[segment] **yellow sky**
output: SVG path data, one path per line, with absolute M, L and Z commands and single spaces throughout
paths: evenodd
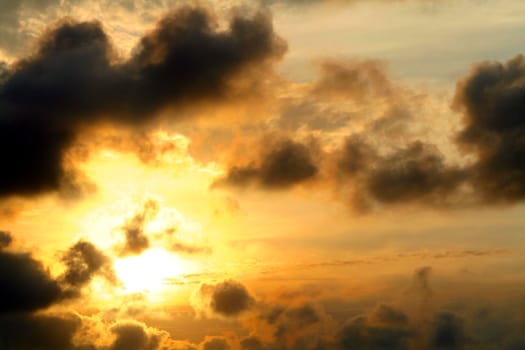
M 160 1 L 42 1 L 7 1 L 0 10 L 0 64 L 0 114 L 0 159 L 5 163 L 0 185 L 0 283 L 0 350 L 172 350 L 176 349 L 229 350 L 340 350 L 522 349 L 525 293 L 523 154 L 525 63 L 522 55 L 525 3 L 517 0 L 457 1 L 344 1 L 180 2 Z

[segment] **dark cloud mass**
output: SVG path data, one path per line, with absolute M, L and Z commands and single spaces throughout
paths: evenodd
M 383 205 L 415 202 L 433 206 L 444 206 L 453 204 L 454 196 L 466 178 L 465 170 L 460 168 L 447 165 L 441 152 L 434 146 L 417 141 L 384 155 L 380 154 L 370 143 L 360 136 L 350 136 L 345 142 L 343 146 L 335 152 L 336 171 L 335 176 L 338 182 L 350 184 L 353 192 L 351 202 L 358 209 L 369 209 L 378 203 Z
M 307 145 L 289 140 L 282 140 L 275 143 L 269 142 L 268 149 L 264 149 L 261 159 L 257 165 L 239 166 L 233 166 L 223 179 L 219 179 L 215 184 L 217 186 L 225 185 L 238 186 L 246 186 L 254 184 L 267 189 L 276 189 L 285 188 L 314 178 L 318 171 L 313 152 Z
M 425 200 L 429 197 L 435 197 L 427 202 L 437 203 L 441 200 L 446 200 L 448 194 L 456 189 L 462 180 L 462 172 L 446 166 L 443 157 L 435 147 L 417 142 L 404 148 L 381 160 L 371 172 L 367 182 L 367 186 L 372 196 L 379 201 L 384 203 L 397 202 L 407 202 L 411 200 Z
M 464 114 L 464 127 L 457 139 L 458 144 L 466 150 L 475 154 L 478 158 L 471 168 L 472 186 L 481 193 L 485 202 L 502 201 L 512 202 L 522 200 L 525 196 L 525 57 L 520 55 L 505 63 L 493 62 L 487 62 L 474 66 L 469 75 L 458 83 L 454 100 L 454 106 Z
M 80 295 L 81 288 L 86 286 L 96 274 L 102 276 L 114 284 L 116 280 L 110 259 L 97 249 L 92 243 L 85 241 L 79 241 L 60 256 L 65 269 L 64 273 L 58 278 L 53 277 L 47 269 L 29 253 L 12 252 L 0 250 L 0 314 L 23 313 L 29 313 L 43 310 L 64 300 L 74 298 Z
M 58 282 L 54 280 L 44 268 L 42 264 L 36 260 L 28 253 L 15 253 L 0 251 L 0 314 L 13 312 L 32 311 L 43 309 L 62 299 L 62 291 Z
M 160 109 L 170 106 L 207 101 L 220 101 L 248 92 L 234 89 L 232 83 L 236 78 L 248 80 L 268 62 L 281 57 L 286 47 L 285 43 L 274 34 L 269 13 L 259 12 L 250 17 L 233 16 L 226 30 L 219 30 L 214 18 L 206 9 L 195 7 L 181 7 L 160 20 L 156 28 L 144 36 L 130 59 L 123 61 L 117 58 L 111 44 L 100 23 L 65 20 L 55 25 L 41 38 L 38 50 L 32 55 L 20 60 L 10 67 L 0 87 L 0 157 L 5 169 L 0 175 L 0 196 L 37 194 L 56 190 L 62 186 L 67 174 L 63 161 L 68 148 L 72 145 L 82 127 L 104 121 L 134 124 L 146 122 Z
M 79 317 L 74 315 L 44 315 L 16 314 L 18 315 L 0 316 L 0 348 L 7 350 L 15 349 L 18 350 L 69 350 L 94 349 L 94 347 L 88 348 L 82 348 L 75 345 L 73 339 L 75 334 L 81 325 L 81 321 Z
M 241 284 L 235 281 L 229 280 L 215 285 L 212 293 L 210 307 L 216 312 L 223 315 L 230 316 L 236 315 L 250 308 L 254 302 L 253 297 L 248 292 L 246 288 Z

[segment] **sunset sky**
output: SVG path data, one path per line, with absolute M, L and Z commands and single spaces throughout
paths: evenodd
M 525 55 L 525 1 L 519 0 L 45 0 L 0 0 L 0 231 L 0 350 L 422 350 L 455 349 L 525 350 Z

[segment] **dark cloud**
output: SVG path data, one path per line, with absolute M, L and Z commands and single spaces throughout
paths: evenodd
M 145 330 L 143 325 L 136 323 L 123 323 L 115 325 L 111 328 L 111 332 L 116 336 L 116 338 L 110 347 L 110 350 L 156 350 L 158 347 L 161 339 L 159 335 L 155 334 L 150 334 Z
M 307 145 L 287 139 L 266 145 L 267 149 L 263 150 L 260 161 L 257 164 L 245 166 L 234 166 L 228 170 L 227 175 L 215 183 L 215 186 L 222 186 L 226 185 L 243 187 L 255 184 L 255 185 L 269 189 L 280 189 L 289 187 L 299 183 L 313 179 L 319 171 L 316 162 L 314 151 Z
M 338 174 L 343 178 L 350 177 L 352 178 L 360 174 L 366 173 L 374 168 L 379 159 L 379 156 L 374 148 L 360 136 L 353 135 L 347 138 L 346 139 L 342 148 L 336 154 L 336 165 L 338 170 Z
M 249 80 L 255 74 L 261 74 L 262 68 L 285 53 L 286 44 L 273 33 L 270 15 L 266 12 L 258 12 L 250 17 L 235 14 L 226 29 L 222 31 L 209 11 L 198 7 L 181 7 L 162 18 L 154 30 L 145 35 L 131 57 L 124 61 L 116 57 L 109 39 L 98 22 L 76 22 L 65 20 L 54 26 L 41 38 L 38 50 L 32 55 L 18 61 L 10 69 L 0 88 L 0 159 L 5 169 L 0 175 L 0 196 L 39 194 L 60 189 L 68 178 L 68 170 L 64 164 L 64 157 L 82 128 L 104 121 L 135 125 L 147 122 L 157 112 L 166 107 L 187 105 L 207 101 L 222 101 L 250 92 L 233 86 L 254 86 L 249 84 L 233 84 L 238 79 Z
M 0 249 L 8 247 L 12 242 L 12 240 L 13 240 L 11 235 L 10 232 L 4 231 L 0 231 Z
M 433 349 L 461 349 L 466 344 L 466 340 L 463 322 L 460 318 L 453 313 L 444 311 L 441 311 L 435 316 L 431 338 L 431 345 Z
M 79 241 L 67 250 L 61 257 L 62 263 L 66 266 L 66 270 L 63 275 L 61 280 L 69 286 L 75 288 L 79 288 L 89 283 L 95 275 L 100 274 L 112 282 L 115 282 L 116 278 L 112 267 L 111 260 L 105 255 L 95 246 L 91 243 L 86 241 Z
M 408 349 L 411 339 L 416 335 L 409 323 L 409 317 L 402 311 L 383 304 L 379 306 L 369 315 L 356 316 L 347 321 L 336 321 L 330 314 L 325 312 L 321 305 L 313 305 L 308 303 L 296 306 L 275 306 L 262 312 L 259 317 L 275 327 L 274 343 L 262 344 L 256 339 L 251 339 L 247 348 L 260 349 L 272 348 L 293 349 L 369 349 L 373 350 Z
M 62 291 L 58 282 L 53 279 L 45 269 L 42 264 L 27 253 L 13 253 L 0 250 L 0 314 L 14 312 L 33 311 L 46 308 L 62 299 Z
M 75 334 L 79 329 L 82 323 L 79 317 L 74 315 L 34 315 L 33 314 L 20 314 L 4 316 L 0 316 L 0 348 L 7 350 L 13 349 L 20 350 L 68 350 L 95 349 L 93 348 L 77 346 L 73 340 Z
M 464 176 L 462 170 L 446 167 L 443 157 L 436 147 L 419 142 L 415 142 L 407 147 L 396 152 L 381 160 L 370 173 L 367 182 L 367 188 L 375 200 L 384 203 L 409 202 L 415 200 L 439 204 L 440 201 L 446 202 L 448 195 L 456 190 L 463 180 Z
M 271 324 L 275 324 L 275 330 L 274 335 L 277 341 L 286 343 L 290 339 L 294 339 L 299 342 L 301 342 L 303 337 L 303 333 L 311 335 L 312 328 L 314 328 L 313 333 L 317 332 L 316 326 L 320 326 L 324 320 L 323 321 L 323 316 L 319 310 L 310 304 L 302 304 L 304 305 L 285 307 L 286 308 L 276 307 L 268 316 L 267 321 Z M 315 338 L 317 339 L 319 335 L 315 333 Z
M 255 299 L 251 296 L 246 288 L 240 283 L 233 280 L 227 280 L 215 285 L 203 284 L 198 291 L 198 296 L 201 298 L 205 308 L 208 308 L 212 312 L 219 315 L 229 317 L 236 316 L 250 309 L 255 303 Z
M 132 255 L 138 255 L 150 247 L 150 240 L 144 231 L 144 227 L 147 222 L 155 218 L 159 210 L 159 204 L 155 200 L 149 199 L 144 203 L 143 208 L 135 213 L 135 215 L 124 224 L 121 229 L 125 236 L 125 241 L 124 245 L 119 252 L 121 256 Z
M 9 252 L 0 250 L 0 314 L 23 313 L 29 313 L 45 309 L 66 299 L 78 297 L 82 288 L 90 282 L 95 275 L 101 275 L 114 284 L 116 279 L 112 266 L 111 260 L 96 248 L 92 243 L 80 240 L 59 257 L 65 268 L 64 273 L 58 278 L 53 278 L 41 262 L 34 259 L 30 253 Z M 5 237 L 12 238 L 7 235 Z
M 353 191 L 351 202 L 356 208 L 366 210 L 378 205 L 399 204 L 415 202 L 431 206 L 449 206 L 455 204 L 458 190 L 465 181 L 467 176 L 464 169 L 447 165 L 443 156 L 436 147 L 417 141 L 383 156 L 362 137 L 358 136 L 353 136 L 348 138 L 341 149 L 335 152 L 336 172 L 336 178 L 339 183 L 349 184 Z
M 525 57 L 520 55 L 505 63 L 493 62 L 486 62 L 475 66 L 467 76 L 458 83 L 454 100 L 454 107 L 464 114 L 464 127 L 458 136 L 457 141 L 460 146 L 468 152 L 475 154 L 477 158 L 470 170 L 472 186 L 481 195 L 483 202 L 515 202 L 521 200 L 525 197 Z
M 229 316 L 234 316 L 250 308 L 255 301 L 243 285 L 233 280 L 228 280 L 214 286 L 211 297 L 211 301 L 210 305 L 213 311 L 222 315 Z

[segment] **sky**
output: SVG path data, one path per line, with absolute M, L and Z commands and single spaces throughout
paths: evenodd
M 518 0 L 201 0 L 0 0 L 0 235 L 0 350 L 519 350 L 525 348 L 525 64 L 524 50 L 525 2 Z

